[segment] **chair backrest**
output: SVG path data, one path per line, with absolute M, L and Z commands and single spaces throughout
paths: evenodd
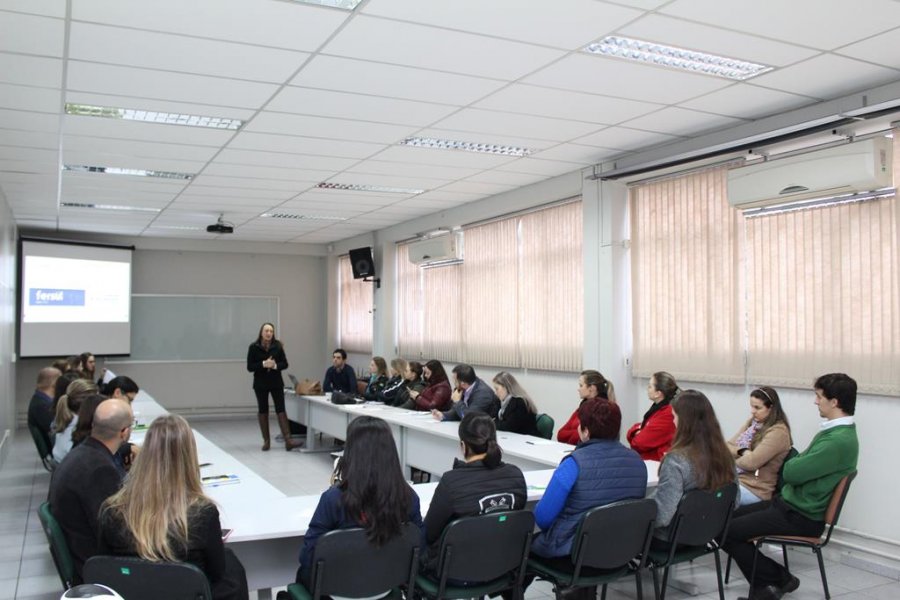
M 29 424 L 28 427 L 40 457 L 42 461 L 51 453 L 51 449 L 48 444 L 44 433 L 34 424 Z
M 670 539 L 673 548 L 680 545 L 687 546 L 702 546 L 725 532 L 733 510 L 738 491 L 737 483 L 730 483 L 714 491 L 694 490 L 686 492 L 682 497 L 672 521 L 674 525 Z
M 197 566 L 187 563 L 152 562 L 135 557 L 123 556 L 95 556 L 88 559 L 84 566 L 83 577 L 85 583 L 96 583 L 104 585 L 112 589 L 127 600 L 158 600 L 164 598 L 168 600 L 211 600 L 212 596 L 206 575 Z
M 421 532 L 417 525 L 409 523 L 404 525 L 400 535 L 380 547 L 373 546 L 367 538 L 365 530 L 358 528 L 330 531 L 319 538 L 315 548 L 310 580 L 314 600 L 323 596 L 370 597 L 401 586 L 413 586 L 419 561 L 419 545 L 421 541 Z
M 825 522 L 827 526 L 826 536 L 823 545 L 829 540 L 833 529 L 836 524 L 841 512 L 849 490 L 850 485 L 857 475 L 858 471 L 853 471 L 840 480 L 833 490 L 831 499 L 825 513 Z
M 542 413 L 536 416 L 536 427 L 540 436 L 545 439 L 552 439 L 553 431 L 555 423 L 554 419 L 545 413 Z
M 498 512 L 477 516 L 461 518 L 450 523 L 445 527 L 441 540 L 438 570 L 442 591 L 447 580 L 475 583 L 493 581 L 519 569 L 523 575 L 534 527 L 534 517 L 532 511 L 518 511 Z
M 651 540 L 657 513 L 657 505 L 654 499 L 626 500 L 591 509 L 585 513 L 577 530 L 571 556 L 575 567 L 574 575 L 577 579 L 582 567 L 602 569 L 617 569 L 626 565 L 634 558 L 645 553 Z
M 775 491 L 780 492 L 784 485 L 783 474 L 784 468 L 788 461 L 795 457 L 799 454 L 798 450 L 793 446 L 791 446 L 787 454 L 778 471 Z
M 68 589 L 74 585 L 76 575 L 74 563 L 62 530 L 58 522 L 51 512 L 49 502 L 43 502 L 38 509 L 38 516 L 47 539 L 55 566 L 64 588 Z

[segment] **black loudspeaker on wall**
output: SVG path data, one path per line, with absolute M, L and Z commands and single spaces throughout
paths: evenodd
M 349 256 L 354 278 L 359 279 L 375 276 L 375 267 L 371 247 L 363 247 L 365 248 L 350 249 Z

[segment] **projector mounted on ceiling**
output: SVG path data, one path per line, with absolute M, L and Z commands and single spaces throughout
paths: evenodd
M 230 234 L 234 232 L 234 224 L 223 221 L 223 214 L 221 214 L 218 219 L 216 223 L 211 225 L 207 226 L 206 231 L 210 233 L 225 234 Z

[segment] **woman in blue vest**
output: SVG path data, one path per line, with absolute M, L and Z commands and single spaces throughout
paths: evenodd
M 618 442 L 621 424 L 621 412 L 617 404 L 605 399 L 595 398 L 583 401 L 577 412 L 580 441 L 573 452 L 564 458 L 554 473 L 544 495 L 535 508 L 535 520 L 541 530 L 534 539 L 531 553 L 546 558 L 563 557 L 571 568 L 569 557 L 578 525 L 584 513 L 589 509 L 622 500 L 644 498 L 648 479 L 646 467 L 638 453 Z

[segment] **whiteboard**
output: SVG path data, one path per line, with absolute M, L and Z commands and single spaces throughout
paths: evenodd
M 131 350 L 130 361 L 161 361 L 165 362 L 191 360 L 206 361 L 246 359 L 248 346 L 257 338 L 261 325 L 265 322 L 274 323 L 278 332 L 279 297 L 251 296 L 200 296 L 132 294 Z

